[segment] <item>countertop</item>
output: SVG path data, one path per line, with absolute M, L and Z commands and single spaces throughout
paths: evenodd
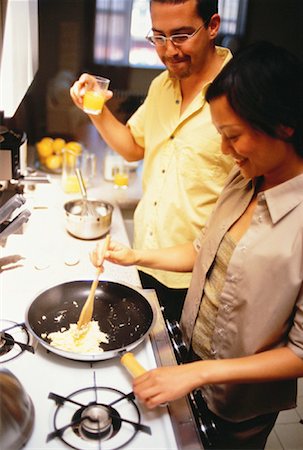
M 36 184 L 33 191 L 30 186 L 25 187 L 24 195 L 27 200 L 22 209 L 27 208 L 32 212 L 28 222 L 24 225 L 18 234 L 9 235 L 5 246 L 2 250 L 3 257 L 14 253 L 26 258 L 22 264 L 28 265 L 37 271 L 37 284 L 41 278 L 45 281 L 44 273 L 47 272 L 49 283 L 53 278 L 56 282 L 61 278 L 82 279 L 93 279 L 95 270 L 89 260 L 89 252 L 95 247 L 97 240 L 84 240 L 73 237 L 66 231 L 63 205 L 66 201 L 76 198 L 80 198 L 80 194 L 64 194 L 62 189 L 60 176 L 50 176 L 50 183 Z M 125 244 L 130 243 L 124 226 L 121 212 L 116 200 L 111 193 L 111 186 L 105 191 L 102 186 L 94 187 L 89 193 L 89 197 L 101 198 L 113 202 L 114 208 L 110 233 L 113 239 Z M 140 286 L 139 278 L 135 268 L 118 266 L 105 262 L 104 278 L 112 280 L 129 280 L 130 284 Z M 38 276 L 41 271 L 43 276 Z

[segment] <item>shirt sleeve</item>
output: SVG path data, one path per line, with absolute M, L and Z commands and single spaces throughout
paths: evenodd
M 127 122 L 127 126 L 129 127 L 134 138 L 137 144 L 144 148 L 145 147 L 144 128 L 145 119 L 146 103 L 147 100 L 145 100 L 142 105 L 140 105 L 138 109 L 135 112 L 129 119 Z
M 301 284 L 301 288 L 296 305 L 296 309 L 293 321 L 292 329 L 291 327 L 288 338 L 288 342 L 287 346 L 300 358 L 303 359 L 303 284 Z

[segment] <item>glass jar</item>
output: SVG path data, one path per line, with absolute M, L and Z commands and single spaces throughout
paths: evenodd
M 76 174 L 75 169 L 80 167 L 81 158 L 80 154 L 70 149 L 65 148 L 63 151 L 62 174 L 62 186 L 65 193 L 80 193 L 80 188 Z

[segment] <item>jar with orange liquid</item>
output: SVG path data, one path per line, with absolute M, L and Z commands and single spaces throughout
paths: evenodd
M 80 167 L 81 154 L 71 149 L 65 148 L 63 151 L 62 175 L 62 186 L 65 193 L 80 193 L 80 188 L 77 177 L 75 171 L 76 168 Z

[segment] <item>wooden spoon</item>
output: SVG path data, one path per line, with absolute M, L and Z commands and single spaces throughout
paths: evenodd
M 110 236 L 109 233 L 106 237 L 101 256 L 101 262 L 100 266 L 97 270 L 96 277 L 92 284 L 88 297 L 81 311 L 77 324 L 77 328 L 79 329 L 87 325 L 91 320 L 93 312 L 94 304 L 95 292 L 99 282 L 99 278 L 102 268 L 105 253 L 108 248 L 110 240 Z

